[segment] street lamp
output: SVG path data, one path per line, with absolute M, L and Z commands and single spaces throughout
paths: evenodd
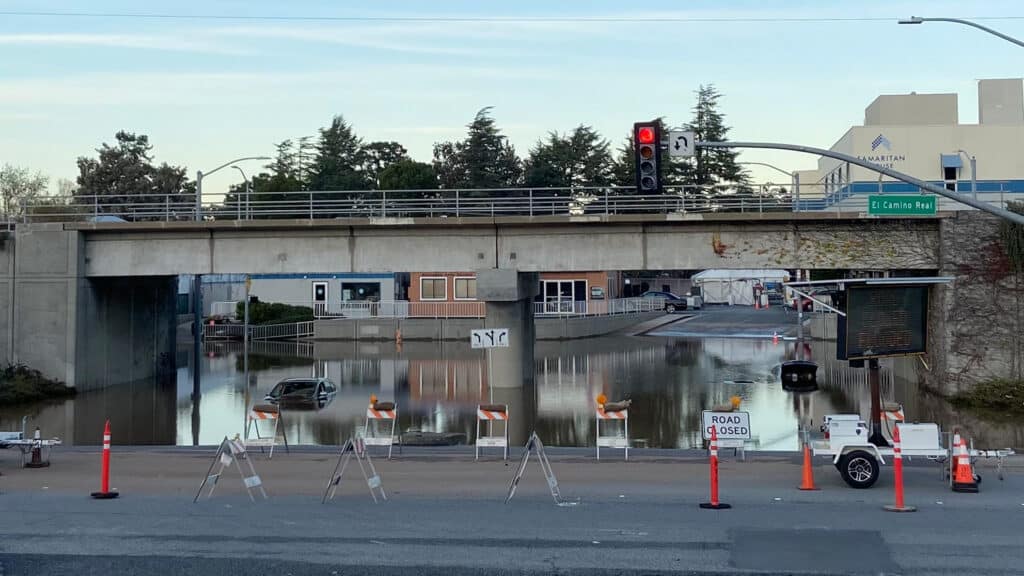
M 987 27 L 968 20 L 956 18 L 929 18 L 913 16 L 906 19 L 902 19 L 897 22 L 900 24 L 921 24 L 925 22 L 949 22 L 961 24 L 979 29 L 1015 44 L 1024 48 L 1024 41 L 1019 40 L 1010 36 Z
M 245 184 L 245 191 L 246 195 L 245 200 L 246 209 L 245 211 L 246 217 L 248 220 L 249 212 L 249 198 L 251 191 L 251 184 L 244 171 L 238 166 L 236 165 L 231 167 L 239 171 Z M 236 216 L 238 220 L 241 220 L 241 205 L 242 205 L 240 196 L 236 196 Z
M 974 200 L 977 200 L 977 191 L 976 168 L 976 157 L 967 153 L 967 152 L 959 148 L 958 153 L 968 158 L 971 171 L 971 186 L 972 196 Z
M 737 163 L 744 165 L 757 165 L 767 167 L 775 170 L 790 177 L 793 184 L 793 191 L 794 197 L 793 212 L 799 212 L 800 190 L 800 180 L 798 171 L 790 172 L 768 163 L 752 161 L 743 161 Z
M 214 169 L 205 173 L 201 171 L 197 171 L 196 184 L 195 215 L 195 221 L 202 221 L 202 179 L 206 176 L 210 175 L 222 169 L 239 162 L 253 160 L 270 160 L 273 158 L 260 156 L 254 156 L 252 157 L 244 157 L 236 159 L 221 165 Z

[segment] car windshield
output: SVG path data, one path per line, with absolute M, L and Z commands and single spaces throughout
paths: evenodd
M 307 380 L 302 381 L 292 381 L 279 383 L 271 393 L 271 396 L 279 397 L 282 396 L 305 395 L 311 394 L 315 389 L 316 385 L 315 381 Z

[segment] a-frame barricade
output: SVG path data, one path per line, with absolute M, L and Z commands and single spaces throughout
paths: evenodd
M 362 473 L 374 502 L 378 503 L 378 492 L 380 499 L 386 501 L 387 497 L 382 484 L 381 479 L 373 464 L 369 454 L 366 450 L 365 444 L 361 438 L 350 439 L 349 438 L 343 446 L 334 470 L 325 490 L 322 503 L 332 500 L 343 479 L 344 474 L 350 460 L 354 457 Z
M 258 490 L 263 499 L 267 499 L 267 495 L 263 487 L 262 482 L 253 465 L 246 451 L 244 442 L 236 435 L 233 440 L 225 436 L 218 448 L 209 469 L 200 486 L 193 501 L 197 502 L 206 486 L 210 487 L 205 499 L 212 497 L 215 488 L 226 469 L 234 463 L 242 478 L 243 484 L 249 496 L 251 501 L 255 502 L 254 491 Z M 247 464 L 248 474 L 242 467 L 243 460 Z M 215 467 L 218 467 L 217 472 L 213 472 Z
M 263 404 L 254 405 L 247 415 L 244 445 L 248 448 L 259 447 L 262 454 L 265 449 L 269 448 L 268 458 L 272 458 L 279 431 L 282 437 L 286 453 L 290 452 L 284 424 L 282 411 L 278 406 Z M 260 431 L 260 423 L 264 424 L 264 431 Z M 255 437 L 250 437 L 251 432 L 255 432 Z
M 557 480 L 545 451 L 543 444 L 535 432 L 533 432 L 525 445 L 523 455 L 517 470 L 510 484 L 508 493 L 505 503 L 509 503 L 515 493 L 519 483 L 525 472 L 531 453 L 535 453 L 545 476 L 552 496 L 556 505 L 562 507 L 574 506 L 579 504 L 579 499 L 567 500 L 562 498 Z

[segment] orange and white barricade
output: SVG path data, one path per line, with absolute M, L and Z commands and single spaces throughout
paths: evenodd
M 281 411 L 278 406 L 267 404 L 257 404 L 247 414 L 244 444 L 244 448 L 259 447 L 262 453 L 265 448 L 269 448 L 268 458 L 272 458 L 273 452 L 276 445 L 279 429 L 287 452 L 289 451 L 285 429 L 281 422 Z M 260 427 L 261 423 L 265 429 L 261 432 Z M 250 433 L 255 433 L 251 438 Z
M 477 422 L 475 452 L 475 459 L 479 460 L 480 451 L 481 447 L 498 447 L 503 448 L 503 460 L 508 460 L 509 435 L 508 404 L 485 404 L 477 407 Z M 502 422 L 502 435 L 495 435 L 493 429 L 495 422 Z M 482 426 L 486 422 L 486 436 L 481 432 Z
M 397 417 L 397 404 L 393 402 L 378 402 L 376 395 L 371 395 L 370 402 L 366 412 L 366 419 L 364 425 L 363 444 L 367 446 L 387 446 L 387 458 L 391 460 Z
M 603 393 L 597 397 L 597 403 L 595 411 L 596 421 L 596 449 L 597 459 L 600 460 L 600 448 L 603 447 L 624 450 L 624 459 L 628 460 L 629 443 L 628 424 L 629 413 L 628 408 L 632 401 L 613 403 L 607 403 L 607 399 Z M 608 421 L 622 421 L 621 435 L 617 432 L 610 435 L 602 435 L 602 422 L 607 430 L 609 426 Z

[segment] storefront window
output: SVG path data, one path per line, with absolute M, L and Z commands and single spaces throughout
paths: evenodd
M 444 300 L 447 298 L 446 289 L 446 278 L 421 278 L 420 283 L 420 296 L 421 300 Z M 474 292 L 475 295 L 475 287 Z
M 454 282 L 455 298 L 458 299 L 476 299 L 476 291 L 477 283 L 476 278 L 455 278 Z

